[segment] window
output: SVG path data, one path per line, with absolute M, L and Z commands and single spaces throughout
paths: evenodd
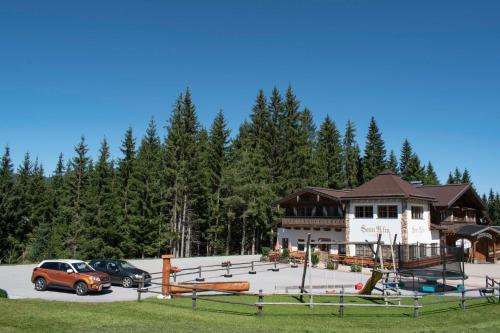
M 356 206 L 355 209 L 355 217 L 358 218 L 373 218 L 373 206 Z
M 58 270 L 59 266 L 58 262 L 46 262 L 40 266 L 42 267 L 41 268 L 54 270 Z
M 423 207 L 419 206 L 412 206 L 411 209 L 412 219 L 423 219 Z
M 64 263 L 59 263 L 59 270 L 62 271 L 66 272 L 68 269 L 72 269 L 68 264 Z
M 282 249 L 288 248 L 288 244 L 289 242 L 288 238 L 282 238 L 282 242 L 281 243 Z
M 397 218 L 398 216 L 398 211 L 397 206 L 393 205 L 386 205 L 382 206 L 378 206 L 378 218 Z
M 339 244 L 338 247 L 338 254 L 341 255 L 345 255 L 346 253 L 346 245 L 344 244 Z
M 438 245 L 433 243 L 432 245 L 431 243 L 431 256 L 434 256 L 438 255 Z
M 359 257 L 371 257 L 372 255 L 371 249 L 370 249 L 368 245 L 364 244 L 356 244 L 355 247 L 356 256 Z
M 304 239 L 298 239 L 298 251 L 304 251 L 305 247 L 305 243 Z

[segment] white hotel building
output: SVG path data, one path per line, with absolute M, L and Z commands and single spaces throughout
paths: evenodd
M 293 251 L 303 251 L 308 233 L 311 233 L 311 243 L 343 242 L 348 243 L 335 245 L 319 244 L 315 247 L 333 254 L 364 257 L 370 256 L 371 252 L 364 243 L 368 241 L 375 242 L 380 233 L 385 247 L 384 251 L 388 251 L 388 244 L 392 244 L 395 236 L 397 244 L 439 244 L 441 240 L 452 243 L 456 240 L 457 227 L 473 224 L 484 224 L 488 222 L 484 210 L 484 206 L 471 187 L 467 184 L 455 185 L 425 186 L 411 184 L 389 171 L 384 171 L 373 179 L 353 190 L 340 190 L 312 187 L 307 187 L 285 197 L 278 201 L 279 206 L 285 210 L 278 229 L 278 239 L 284 249 L 290 245 Z M 451 216 L 446 212 L 451 212 Z

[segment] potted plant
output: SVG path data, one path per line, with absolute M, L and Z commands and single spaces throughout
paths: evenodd
M 317 267 L 318 264 L 320 260 L 320 256 L 319 252 L 313 252 L 311 255 L 311 263 L 313 267 Z

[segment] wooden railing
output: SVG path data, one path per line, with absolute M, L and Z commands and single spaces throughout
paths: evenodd
M 448 223 L 476 223 L 476 217 L 461 217 L 449 216 L 444 219 L 440 222 L 445 224 Z
M 341 228 L 345 228 L 345 219 L 341 218 L 325 217 L 283 217 L 281 220 L 281 225 L 284 227 L 326 227 Z

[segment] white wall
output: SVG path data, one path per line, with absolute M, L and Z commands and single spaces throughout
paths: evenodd
M 372 200 L 352 200 L 349 205 L 348 213 L 349 217 L 349 241 L 354 242 L 377 241 L 378 234 L 382 234 L 382 241 L 386 244 L 392 243 L 395 234 L 397 237 L 397 242 L 401 242 L 401 228 L 402 206 L 401 200 L 389 199 L 382 200 L 380 199 L 374 199 Z M 398 208 L 398 218 L 394 219 L 379 219 L 377 215 L 377 205 L 396 205 Z M 355 206 L 372 206 L 374 215 L 373 219 L 355 218 Z
M 430 216 L 429 203 L 424 201 L 409 200 L 407 205 L 408 229 L 408 243 L 412 244 L 417 243 L 423 243 L 428 244 L 434 242 L 431 232 L 430 227 Z M 412 219 L 411 208 L 413 206 L 418 206 L 423 208 L 423 219 Z
M 292 246 L 292 251 L 297 251 L 298 239 L 304 239 L 304 241 L 307 241 L 307 234 L 311 232 L 311 241 L 319 242 L 319 238 L 326 238 L 333 242 L 336 241 L 345 241 L 345 229 L 341 229 L 341 231 L 336 231 L 332 228 L 330 231 L 326 231 L 322 228 L 319 230 L 315 230 L 312 228 L 309 230 L 298 230 L 291 228 L 287 229 L 283 228 L 278 228 L 278 239 L 281 244 L 282 238 L 288 238 L 288 239 Z
M 369 200 L 352 200 L 349 205 L 348 213 L 349 219 L 349 242 L 354 242 L 377 241 L 378 234 L 382 234 L 382 241 L 386 244 L 390 244 L 394 240 L 394 236 L 397 235 L 396 242 L 398 243 L 402 242 L 402 231 L 401 226 L 403 210 L 402 199 L 371 199 Z M 430 229 L 430 219 L 429 204 L 424 201 L 414 201 L 410 200 L 406 206 L 408 226 L 408 243 L 432 243 L 433 239 Z M 396 205 L 398 210 L 398 217 L 394 219 L 382 218 L 378 218 L 378 205 Z M 355 206 L 373 206 L 373 219 L 355 218 Z M 413 220 L 411 217 L 411 205 L 421 205 L 424 209 L 424 216 L 423 220 Z M 355 245 L 350 245 L 350 254 L 355 255 Z

